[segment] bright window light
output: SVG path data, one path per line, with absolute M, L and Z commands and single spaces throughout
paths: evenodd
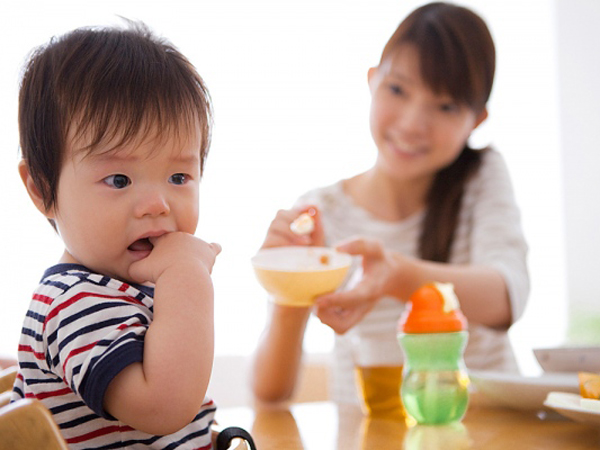
M 249 259 L 258 250 L 268 226 L 278 209 L 290 207 L 298 196 L 311 188 L 331 183 L 370 168 L 376 152 L 368 131 L 369 95 L 367 87 L 367 68 L 376 64 L 384 44 L 404 15 L 424 2 L 391 0 L 311 0 L 299 2 L 230 0 L 226 1 L 65 1 L 15 1 L 5 7 L 0 22 L 1 41 L 5 43 L 0 71 L 1 132 L 0 173 L 3 213 L 0 225 L 5 282 L 0 318 L 0 354 L 15 354 L 22 322 L 32 291 L 46 268 L 57 261 L 63 248 L 60 240 L 29 200 L 16 171 L 19 157 L 16 113 L 19 71 L 28 51 L 52 37 L 80 26 L 120 23 L 118 16 L 145 21 L 155 32 L 171 40 L 196 66 L 212 93 L 215 112 L 214 138 L 201 188 L 200 224 L 196 235 L 224 246 L 214 269 L 216 297 L 216 354 L 249 355 L 254 349 L 266 315 L 266 296 L 254 278 Z M 530 248 L 532 292 L 525 319 L 512 332 L 520 350 L 554 342 L 566 326 L 559 158 L 558 90 L 552 1 L 469 0 L 461 3 L 472 7 L 487 20 L 496 41 L 498 56 L 497 74 L 488 122 L 474 138 L 476 144 L 492 143 L 505 157 L 512 175 Z M 312 352 L 329 351 L 333 341 L 331 332 L 315 319 L 310 322 L 305 347 Z M 522 366 L 529 368 L 528 355 L 522 357 Z

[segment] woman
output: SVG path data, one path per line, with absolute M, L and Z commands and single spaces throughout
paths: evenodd
M 314 310 L 318 318 L 336 332 L 333 368 L 333 399 L 342 402 L 357 402 L 352 359 L 352 343 L 372 339 L 395 340 L 396 324 L 410 294 L 426 281 L 452 282 L 470 326 L 470 339 L 464 358 L 469 369 L 517 370 L 506 331 L 524 311 L 529 288 L 526 260 L 527 249 L 506 166 L 500 154 L 493 149 L 471 150 L 467 141 L 473 130 L 488 117 L 486 105 L 491 92 L 495 68 L 494 42 L 484 21 L 469 9 L 445 3 L 432 3 L 416 9 L 399 26 L 386 45 L 379 64 L 368 71 L 371 100 L 370 129 L 378 154 L 374 167 L 356 176 L 303 195 L 294 209 L 279 212 L 269 228 L 263 247 L 290 245 L 337 245 L 339 250 L 363 257 L 363 278 L 353 289 L 320 297 Z M 252 387 L 257 398 L 266 401 L 286 400 L 292 395 L 301 361 L 303 336 L 310 309 L 272 305 L 270 316 L 255 356 Z M 315 211 L 315 229 L 309 236 L 299 236 L 290 231 L 290 224 L 302 211 Z

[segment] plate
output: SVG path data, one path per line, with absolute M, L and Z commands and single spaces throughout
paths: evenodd
M 546 348 L 539 348 L 532 350 L 539 364 L 545 372 L 600 372 L 600 347 L 572 347 L 562 346 L 564 347 Z
M 557 391 L 571 393 L 579 393 L 579 385 L 577 373 L 545 373 L 537 377 L 528 377 L 513 373 L 486 371 L 469 371 L 469 377 L 476 390 L 481 393 L 493 404 L 521 410 L 543 410 L 546 398 L 550 392 Z
M 582 399 L 580 395 L 576 394 L 561 392 L 550 392 L 548 395 L 544 405 L 555 410 L 562 415 L 573 420 L 596 425 L 600 425 L 600 411 L 597 411 L 582 407 Z

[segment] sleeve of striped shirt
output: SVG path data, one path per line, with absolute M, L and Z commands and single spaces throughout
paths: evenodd
M 91 281 L 75 284 L 54 301 L 44 323 L 44 337 L 47 341 L 47 359 L 51 366 L 97 415 L 107 418 L 111 418 L 103 409 L 103 398 L 108 385 L 119 372 L 132 363 L 143 361 L 143 338 L 152 318 L 151 308 L 145 305 L 139 295 L 135 296 L 111 286 L 103 286 Z M 114 280 L 110 280 L 121 286 L 128 286 Z

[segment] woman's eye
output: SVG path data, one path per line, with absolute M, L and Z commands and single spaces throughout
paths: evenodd
M 390 91 L 395 95 L 400 95 L 404 92 L 401 86 L 393 84 L 389 86 Z
M 103 180 L 106 184 L 116 189 L 122 189 L 126 187 L 131 184 L 131 180 L 126 176 L 121 174 L 112 175 L 107 177 Z
M 181 173 L 177 173 L 173 175 L 172 175 L 169 180 L 170 182 L 176 185 L 181 185 L 185 184 L 189 177 L 185 174 Z
M 454 112 L 458 111 L 459 108 L 457 104 L 455 103 L 442 103 L 444 104 L 440 105 L 440 110 L 444 112 Z

